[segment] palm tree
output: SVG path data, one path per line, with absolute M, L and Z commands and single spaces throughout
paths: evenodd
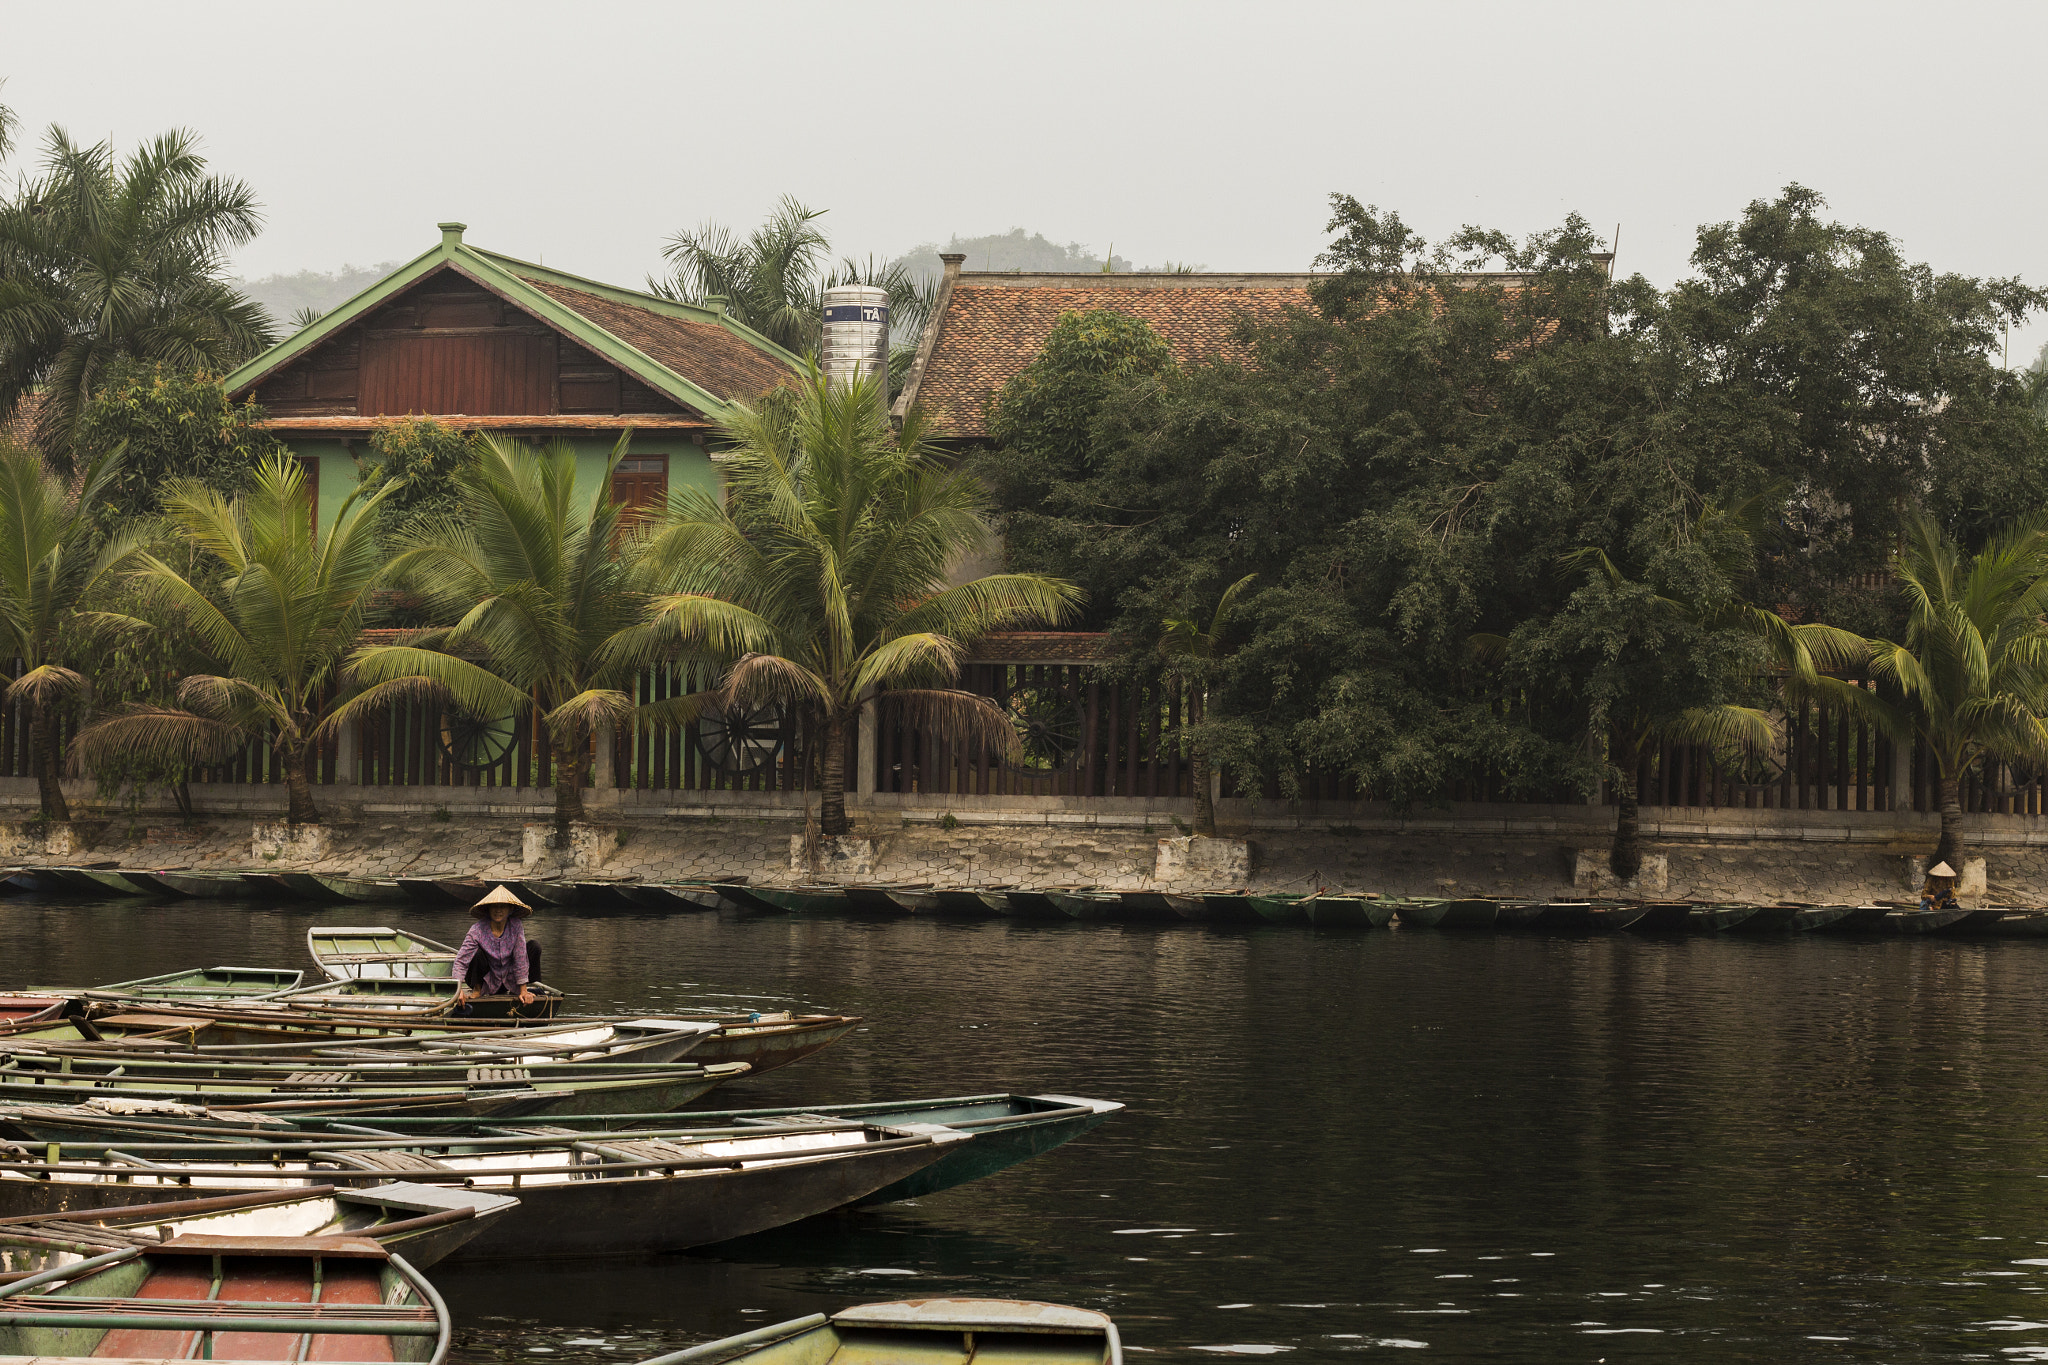
M 577 453 L 564 441 L 536 449 L 518 440 L 484 435 L 475 440 L 472 459 L 456 476 L 459 504 L 455 516 L 431 519 L 407 537 L 391 571 L 455 625 L 426 633 L 414 644 L 364 648 L 353 657 L 354 676 L 368 687 L 350 703 L 349 714 L 362 715 L 391 700 L 412 697 L 436 700 L 477 718 L 520 716 L 538 705 L 553 770 L 558 843 L 565 845 L 570 825 L 585 818 L 581 793 L 591 737 L 601 726 L 625 720 L 676 721 L 691 717 L 698 700 L 690 696 L 635 708 L 628 688 L 653 654 L 619 638 L 644 626 L 647 598 L 634 575 L 634 543 L 622 525 L 623 508 L 577 480 Z M 604 490 L 632 435 L 622 434 L 597 487 Z
M 1694 518 L 1673 527 L 1665 553 L 1687 561 L 1689 572 L 1672 575 L 1689 586 L 1672 592 L 1627 577 L 1603 549 L 1588 546 L 1563 556 L 1564 567 L 1584 570 L 1588 582 L 1560 617 L 1566 636 L 1578 636 L 1600 650 L 1594 660 L 1553 658 L 1540 665 L 1554 672 L 1576 665 L 1600 677 L 1600 716 L 1610 734 L 1605 770 L 1616 797 L 1617 821 L 1609 856 L 1609 870 L 1623 882 L 1636 878 L 1642 865 L 1637 777 L 1644 754 L 1659 741 L 1755 754 L 1776 747 L 1777 716 L 1766 708 L 1701 698 L 1713 689 L 1702 676 L 1703 657 L 1745 663 L 1758 652 L 1789 693 L 1822 686 L 1823 673 L 1859 663 L 1865 654 L 1862 637 L 1819 623 L 1796 624 L 1744 601 L 1734 591 L 1751 572 L 1756 534 L 1774 497 L 1764 493 L 1725 507 L 1709 503 Z M 1510 642 L 1485 635 L 1472 637 L 1482 656 L 1498 655 Z
M 936 297 L 936 279 L 919 276 L 900 263 L 845 258 L 828 273 L 824 267 L 830 243 L 815 222 L 824 215 L 785 195 L 762 225 L 742 239 L 722 225 L 711 223 L 675 234 L 662 250 L 674 269 L 670 280 L 649 282 L 655 292 L 684 302 L 703 303 L 714 296 L 724 298 L 731 317 L 799 355 L 815 353 L 819 343 L 824 290 L 842 284 L 863 284 L 884 289 L 889 294 L 891 330 L 899 352 L 912 353 Z
M 84 609 L 89 598 L 115 575 L 137 546 L 135 533 L 118 534 L 94 551 L 90 511 L 113 477 L 126 447 L 120 447 L 90 464 L 74 489 L 52 475 L 34 452 L 0 438 L 0 635 L 7 653 L 23 661 L 25 672 L 5 689 L 5 701 L 22 707 L 30 729 L 30 765 L 37 779 L 42 817 L 59 823 L 70 818 L 61 786 L 55 731 L 61 705 L 87 695 L 87 679 L 59 661 L 79 643 L 79 632 L 94 622 Z
M 62 468 L 68 468 L 72 427 L 110 364 L 124 357 L 188 372 L 224 372 L 272 342 L 273 330 L 264 310 L 226 282 L 228 253 L 253 238 L 262 220 L 251 189 L 240 181 L 207 174 L 193 134 L 179 130 L 158 137 L 118 164 L 108 142 L 81 148 L 60 129 L 51 131 L 45 167 L 13 200 L 0 205 L 0 415 L 11 414 L 29 391 L 43 389 L 34 440 Z
M 1931 859 L 1960 867 L 1966 851 L 1960 799 L 1960 780 L 1973 764 L 1990 759 L 2048 767 L 2048 570 L 2048 527 L 2036 521 L 2015 525 L 1994 536 L 1977 555 L 1968 555 L 1923 511 L 1907 517 L 1904 540 L 1892 563 L 1910 609 L 1902 643 L 1874 638 L 1867 642 L 1874 690 L 1838 679 L 1817 679 L 1814 692 L 1877 724 L 1898 743 L 1925 742 L 1934 762 L 1941 806 L 1941 836 Z
M 845 807 L 846 728 L 869 705 L 885 705 L 956 738 L 1014 752 L 1016 731 L 995 701 L 952 688 L 967 642 L 994 629 L 1067 618 L 1080 602 L 1078 588 L 1041 575 L 1005 573 L 949 584 L 954 567 L 992 542 L 982 484 L 938 456 L 915 418 L 895 432 L 881 409 L 879 381 L 868 379 L 830 387 L 814 367 L 791 406 L 741 409 L 725 422 L 724 499 L 690 488 L 672 496 L 668 517 L 650 532 L 648 570 L 680 578 L 683 589 L 654 597 L 651 623 L 631 639 L 637 649 L 666 644 L 737 659 L 723 681 L 719 698 L 727 706 L 787 705 L 817 723 L 821 830 L 832 837 L 850 830 Z
M 186 624 L 218 671 L 184 677 L 178 686 L 176 707 L 135 704 L 123 708 L 81 730 L 74 747 L 74 767 L 92 766 L 123 754 L 166 763 L 218 763 L 254 742 L 268 739 L 280 753 L 288 792 L 288 822 L 295 825 L 319 820 L 309 777 L 310 757 L 342 721 L 343 664 L 355 643 L 385 564 L 375 533 L 379 506 L 391 490 L 350 494 L 329 526 L 315 537 L 313 494 L 298 463 L 286 455 L 271 455 L 258 466 L 251 492 L 231 500 L 195 481 L 174 482 L 164 493 L 164 516 L 172 530 L 222 574 L 217 588 L 151 554 L 138 554 L 131 580 L 146 604 Z M 152 622 L 107 613 L 105 618 L 136 629 L 154 629 Z
M 1221 596 L 1205 631 L 1194 618 L 1169 618 L 1163 621 L 1159 649 L 1169 664 L 1169 675 L 1180 685 L 1189 687 L 1201 718 L 1207 720 L 1207 694 L 1216 662 L 1222 657 L 1221 641 L 1230 624 L 1238 597 L 1258 575 L 1252 573 L 1232 584 Z M 1216 837 L 1215 811 L 1210 792 L 1210 768 L 1206 741 L 1197 738 L 1190 744 L 1191 776 L 1194 786 L 1194 834 L 1203 837 Z

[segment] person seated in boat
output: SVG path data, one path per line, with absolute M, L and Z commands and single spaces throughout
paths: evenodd
M 531 909 L 514 894 L 500 884 L 471 909 L 474 920 L 458 950 L 454 964 L 458 1008 L 476 995 L 517 995 L 522 1005 L 532 1005 L 535 999 L 530 985 L 539 977 L 540 945 L 527 940 L 523 923 Z
M 1954 891 L 1956 876 L 1955 870 L 1944 860 L 1929 869 L 1922 889 L 1919 907 L 1922 911 L 1959 908 Z

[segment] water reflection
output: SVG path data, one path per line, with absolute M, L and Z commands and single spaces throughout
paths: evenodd
M 1285 1353 L 1299 1361 L 1408 1350 L 1464 1361 L 2048 1359 L 2048 1232 L 2041 1036 L 2048 1021 L 2048 944 L 2002 941 L 1497 936 L 969 923 L 554 915 L 535 920 L 555 977 L 590 1009 L 823 1006 L 867 1015 L 867 1029 L 809 1063 L 714 1094 L 706 1106 L 852 1101 L 1016 1089 L 1114 1097 L 1131 1108 L 1082 1141 L 985 1183 L 894 1208 L 824 1219 L 691 1255 L 625 1262 L 443 1271 L 437 1277 L 464 1326 L 462 1358 L 629 1360 L 763 1323 L 865 1300 L 945 1293 L 1032 1295 L 1101 1308 L 1119 1318 L 1135 1359 Z M 121 980 L 189 962 L 302 963 L 304 928 L 336 914 L 292 907 L 56 903 L 0 902 L 0 983 Z M 389 911 L 437 938 L 461 932 L 460 916 Z

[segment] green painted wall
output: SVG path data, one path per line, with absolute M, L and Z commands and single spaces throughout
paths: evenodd
M 284 441 L 300 458 L 317 461 L 319 468 L 318 526 L 329 526 L 359 479 L 358 455 L 365 463 L 372 457 L 367 436 L 348 442 L 327 438 L 317 439 L 292 436 Z M 669 458 L 669 487 L 672 492 L 690 485 L 716 495 L 722 483 L 704 447 L 690 443 L 687 435 L 671 432 L 635 433 L 628 452 L 635 455 L 666 454 Z M 617 437 L 602 431 L 558 433 L 578 454 L 578 489 L 594 494 Z

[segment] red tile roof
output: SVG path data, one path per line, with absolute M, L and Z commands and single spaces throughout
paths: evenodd
M 1277 322 L 1287 309 L 1309 307 L 1309 274 L 1018 275 L 961 272 L 940 315 L 932 321 L 938 331 L 911 397 L 944 436 L 985 438 L 985 406 L 994 393 L 1033 359 L 1063 312 L 1108 309 L 1146 320 L 1162 335 L 1182 365 L 1214 359 L 1229 351 L 1231 332 L 1243 317 L 1258 323 Z
M 712 431 L 716 424 L 692 414 L 660 413 L 618 415 L 590 414 L 555 415 L 545 414 L 509 415 L 418 414 L 460 431 L 499 430 L 658 430 Z M 255 425 L 274 432 L 371 432 L 414 417 L 330 415 L 269 418 Z
M 534 287 L 672 371 L 723 400 L 749 401 L 794 377 L 792 371 L 779 360 L 717 324 L 678 319 L 542 279 L 532 279 Z
M 969 646 L 968 655 L 970 661 L 988 663 L 1080 663 L 1101 661 L 1113 655 L 1110 635 L 1098 632 L 999 632 L 985 636 Z

